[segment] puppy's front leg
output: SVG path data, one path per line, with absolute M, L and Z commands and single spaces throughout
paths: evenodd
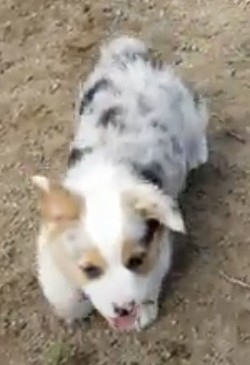
M 141 331 L 149 326 L 157 319 L 158 315 L 158 295 L 155 297 L 151 298 L 143 303 L 140 308 L 137 320 L 135 324 L 135 328 L 137 331 Z
M 49 250 L 46 245 L 40 245 L 37 257 L 37 263 L 38 279 L 44 295 L 54 310 L 58 317 L 65 320 L 68 324 L 72 324 L 77 320 L 86 318 L 90 314 L 93 309 L 91 302 L 83 295 L 82 291 L 67 280 L 62 271 L 58 268 L 51 255 Z

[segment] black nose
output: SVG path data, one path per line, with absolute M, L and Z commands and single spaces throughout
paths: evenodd
M 119 316 L 120 317 L 125 317 L 129 315 L 130 314 L 130 310 L 129 309 L 116 306 L 114 306 L 114 310 L 115 314 Z

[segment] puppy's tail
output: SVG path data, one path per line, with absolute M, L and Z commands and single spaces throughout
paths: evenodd
M 144 43 L 137 39 L 132 37 L 126 36 L 122 36 L 115 39 L 108 44 L 102 47 L 101 52 L 101 57 L 103 62 L 107 63 L 111 61 L 130 61 L 134 60 L 139 57 L 145 59 L 148 54 L 148 50 Z

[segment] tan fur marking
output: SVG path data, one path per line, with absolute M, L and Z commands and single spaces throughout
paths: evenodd
M 75 261 L 66 250 L 63 246 L 58 243 L 54 242 L 49 246 L 55 261 L 66 277 L 75 285 L 80 289 L 84 288 L 85 285 L 91 280 L 85 274 L 83 268 L 89 265 L 97 266 L 104 273 L 107 267 L 107 263 L 97 248 L 90 248 L 83 253 L 81 258 L 79 261 Z
M 107 267 L 107 263 L 105 259 L 103 257 L 101 253 L 98 249 L 93 247 L 85 251 L 84 252 L 81 259 L 80 258 L 79 264 L 81 267 L 85 267 L 88 265 L 92 265 L 97 267 L 101 269 L 103 273 L 105 271 Z
M 72 284 L 80 289 L 82 289 L 87 282 L 87 280 L 81 269 L 79 268 L 77 264 L 63 246 L 58 243 L 53 242 L 49 247 L 52 255 L 57 265 L 63 273 L 65 276 Z
M 135 271 L 139 274 L 146 275 L 152 270 L 155 265 L 157 260 L 160 253 L 159 240 L 159 236 L 160 232 L 156 232 L 154 238 L 149 244 L 147 248 L 143 248 L 139 242 L 128 241 L 124 241 L 122 245 L 122 261 L 124 266 L 127 266 L 127 264 L 131 258 L 139 256 L 143 256 L 143 262 L 141 266 Z
M 42 196 L 41 205 L 41 213 L 43 218 L 47 221 L 52 221 L 56 223 L 64 223 L 77 220 L 79 218 L 81 211 L 81 205 L 79 199 L 62 186 L 59 184 L 52 183 L 49 191 L 43 192 Z
M 137 256 L 144 255 L 143 264 L 135 271 L 140 274 L 145 275 L 151 271 L 156 263 L 160 252 L 159 240 L 162 233 L 163 227 L 160 225 L 158 230 L 154 234 L 152 241 L 147 243 L 147 247 L 144 248 L 142 243 L 138 242 L 134 242 L 130 240 L 125 240 L 122 244 L 122 261 L 124 266 L 126 266 L 130 258 Z M 158 219 L 161 224 L 161 217 L 158 211 L 155 203 L 150 198 L 148 201 L 148 195 L 142 190 L 143 191 L 136 192 L 130 191 L 123 194 L 123 200 L 124 210 L 131 209 L 135 211 L 142 216 L 142 218 L 146 220 L 152 218 Z M 146 191 L 147 189 L 151 190 L 151 187 L 146 186 Z
M 148 184 L 138 186 L 130 191 L 123 192 L 123 203 L 125 207 L 129 207 L 138 212 L 142 217 L 146 219 L 151 219 L 149 218 L 155 219 L 164 224 L 165 218 L 164 220 L 163 213 L 164 209 L 162 207 L 162 202 L 165 197 L 161 197 L 161 193 L 155 188 Z

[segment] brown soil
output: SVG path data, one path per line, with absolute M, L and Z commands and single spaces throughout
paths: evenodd
M 1 240 L 0 249 L 0 364 L 5 365 L 46 365 L 131 364 L 246 365 L 250 362 L 250 288 L 234 278 L 250 284 L 250 198 L 249 194 L 250 170 L 250 4 L 249 0 L 127 0 L 95 1 L 87 3 L 79 0 L 49 0 L 37 1 L 0 0 L 0 177 L 0 192 L 1 196 L 0 217 Z M 132 33 L 138 35 L 158 49 L 167 61 L 175 64 L 180 73 L 189 79 L 195 81 L 208 97 L 211 111 L 210 143 L 211 155 L 209 165 L 193 177 L 183 203 L 190 234 L 184 251 L 178 253 L 186 259 L 173 271 L 171 283 L 162 302 L 161 317 L 157 323 L 145 332 L 120 335 L 111 331 L 97 315 L 76 328 L 68 328 L 54 317 L 41 294 L 34 274 L 35 234 L 37 229 L 36 194 L 29 180 L 29 175 L 38 172 L 57 177 L 64 169 L 72 127 L 74 91 L 81 76 L 89 72 L 101 41 L 117 33 Z

